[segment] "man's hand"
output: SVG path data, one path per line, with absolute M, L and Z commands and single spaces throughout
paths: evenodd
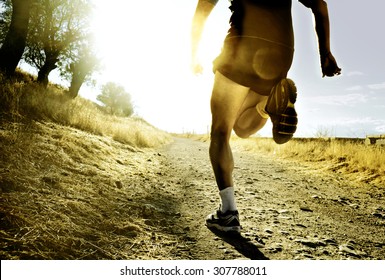
M 328 76 L 328 77 L 332 77 L 336 75 L 340 75 L 341 73 L 341 68 L 339 68 L 335 59 L 333 55 L 329 52 L 325 55 L 321 55 L 321 65 L 323 76 L 323 77 Z
M 203 68 L 201 64 L 199 63 L 194 62 L 192 63 L 191 64 L 191 71 L 194 73 L 192 74 L 199 75 L 203 73 Z

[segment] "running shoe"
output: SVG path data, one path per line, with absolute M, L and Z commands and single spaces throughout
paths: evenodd
M 206 220 L 206 226 L 211 229 L 216 229 L 220 231 L 227 232 L 240 232 L 241 228 L 239 220 L 239 214 L 237 210 L 233 211 L 229 210 L 224 213 L 221 212 L 221 210 L 217 210 L 217 211 L 209 215 Z
M 297 89 L 294 83 L 291 79 L 283 79 L 275 86 L 272 89 L 265 108 L 266 111 L 269 115 L 273 124 L 273 137 L 274 141 L 278 144 L 283 144 L 289 141 L 293 136 L 296 130 L 298 121 L 297 114 L 293 104 L 296 102 L 297 93 Z

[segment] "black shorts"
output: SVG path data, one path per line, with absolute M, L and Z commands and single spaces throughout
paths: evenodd
M 215 59 L 213 67 L 214 72 L 218 71 L 228 78 L 241 85 L 248 87 L 259 94 L 264 95 L 269 95 L 272 87 L 278 83 L 281 79 L 286 77 L 292 63 L 294 51 L 293 47 L 289 46 L 262 38 L 251 36 L 230 36 L 226 38 L 220 55 Z

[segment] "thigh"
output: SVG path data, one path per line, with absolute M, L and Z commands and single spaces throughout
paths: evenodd
M 241 85 L 231 80 L 223 75 L 217 71 L 215 75 L 215 80 L 211 100 L 212 124 L 212 128 L 221 130 L 223 132 L 230 132 L 232 129 L 238 116 L 240 110 L 245 101 L 245 100 L 249 93 L 249 88 Z

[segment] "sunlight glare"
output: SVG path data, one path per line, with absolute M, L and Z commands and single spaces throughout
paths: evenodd
M 191 22 L 197 1 L 164 0 L 136 1 L 110 0 L 112 1 L 94 0 L 97 8 L 93 25 L 96 35 L 97 48 L 100 55 L 103 59 L 104 71 L 98 82 L 102 84 L 111 81 L 122 84 L 132 96 L 138 114 L 154 125 L 169 131 L 182 130 L 186 127 L 191 127 L 186 123 L 198 122 L 201 130 L 206 131 L 210 121 L 209 104 L 213 75 L 211 71 L 211 62 L 219 52 L 222 41 L 227 28 L 225 16 L 220 23 L 219 33 L 215 21 L 215 12 L 212 20 L 208 23 L 201 47 L 201 60 L 206 70 L 202 76 L 194 77 L 190 71 L 190 36 Z

